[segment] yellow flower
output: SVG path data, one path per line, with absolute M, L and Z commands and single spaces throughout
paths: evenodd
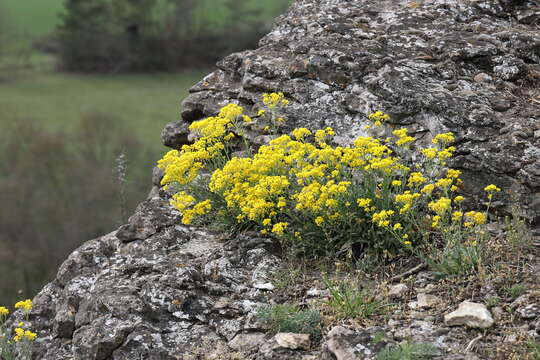
M 393 180 L 391 184 L 393 185 L 391 186 L 395 186 L 398 187 L 402 185 L 402 182 L 398 180 Z
M 487 186 L 484 189 L 484 191 L 489 192 L 499 192 L 502 190 L 496 186 L 497 185 L 491 184 Z
M 438 215 L 434 216 L 433 215 L 432 222 L 431 226 L 434 228 L 438 228 L 440 223 L 441 217 Z
M 460 196 L 456 196 L 454 199 L 454 202 L 461 202 L 465 200 L 465 198 L 463 196 L 459 195 Z
M 265 226 L 269 225 L 271 223 L 271 219 L 267 218 L 263 220 L 262 224 Z
M 401 223 L 396 223 L 395 225 L 394 223 L 393 229 L 394 231 L 398 230 L 403 229 L 403 227 Z
M 9 310 L 5 307 L 4 306 L 0 306 L 0 316 L 7 316 L 9 314 Z
M 422 193 L 431 194 L 433 191 L 435 187 L 435 185 L 433 184 L 427 184 L 419 191 Z
M 24 337 L 29 340 L 32 341 L 36 339 L 37 335 L 37 334 L 31 331 L 27 330 L 24 333 Z
M 461 175 L 461 171 L 460 170 L 452 169 L 448 169 L 447 173 L 447 177 L 450 178 L 455 179 L 457 178 Z
M 410 242 L 412 241 L 403 241 L 403 244 L 408 246 L 409 245 L 413 244 Z
M 15 304 L 15 308 L 18 309 L 22 309 L 26 312 L 29 312 L 32 308 L 32 300 L 28 299 L 24 301 L 20 301 Z
M 260 116 L 264 115 L 266 111 L 264 110 L 259 110 L 257 114 L 259 116 Z
M 458 221 L 462 218 L 463 214 L 461 211 L 456 211 L 452 213 L 452 220 L 454 221 Z
M 409 178 L 408 182 L 409 186 L 413 186 L 416 184 L 421 184 L 427 181 L 425 177 L 419 172 L 412 172 L 409 177 Z
M 253 121 L 252 118 L 246 115 L 243 115 L 242 117 L 245 123 L 251 123 Z
M 296 139 L 301 141 L 302 140 L 307 136 L 311 135 L 312 134 L 311 131 L 305 128 L 297 128 L 293 130 L 292 134 Z
M 365 208 L 370 206 L 372 202 L 372 200 L 368 198 L 358 198 L 357 201 L 358 206 Z
M 315 224 L 318 226 L 321 226 L 324 222 L 324 218 L 322 216 L 318 216 L 315 220 Z
M 433 148 L 425 148 L 427 149 L 423 149 L 422 152 L 428 159 L 434 159 L 436 156 L 437 158 L 437 149 Z
M 244 110 L 242 107 L 232 103 L 225 106 L 221 109 L 219 113 L 219 117 L 224 118 L 231 120 L 235 120 L 234 119 L 242 114 Z
M 453 133 L 452 132 L 449 132 L 445 133 L 439 134 L 434 137 L 432 141 L 433 144 L 441 144 L 443 145 L 451 143 L 455 141 L 455 137 Z
M 479 225 L 484 224 L 486 223 L 487 218 L 486 214 L 480 212 L 474 211 L 470 211 L 465 214 L 465 215 L 467 219 L 474 223 Z
M 433 201 L 429 203 L 428 204 L 429 209 L 437 213 L 438 214 L 442 214 L 447 211 L 450 207 L 451 203 L 451 199 L 444 197 L 442 197 L 436 201 Z
M 287 228 L 288 224 L 287 222 L 281 222 L 274 224 L 274 225 L 271 231 L 277 235 L 283 235 L 286 228 Z

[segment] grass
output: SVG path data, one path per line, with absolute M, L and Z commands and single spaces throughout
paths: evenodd
M 393 347 L 383 349 L 382 351 L 378 353 L 376 359 L 379 360 L 417 360 L 430 359 L 434 357 L 440 355 L 437 347 L 431 344 L 417 343 L 412 343 L 406 342 Z
M 321 327 L 322 317 L 316 310 L 301 310 L 297 305 L 291 304 L 282 304 L 263 307 L 257 310 L 257 317 L 268 326 L 272 333 L 286 332 L 310 334 L 314 340 L 318 340 L 321 336 Z
M 0 130 L 10 123 L 31 120 L 41 123 L 45 129 L 52 131 L 62 129 L 71 130 L 82 116 L 95 113 L 107 114 L 128 125 L 148 148 L 155 152 L 162 152 L 166 150 L 161 144 L 160 133 L 166 123 L 179 119 L 181 99 L 187 96 L 188 89 L 203 77 L 204 72 L 191 72 L 183 74 L 165 74 L 104 76 L 94 75 L 90 76 L 49 72 L 36 72 L 20 77 L 13 81 L 0 82 L 0 106 L 2 113 L 0 120 Z
M 505 293 L 510 297 L 514 299 L 524 294 L 527 290 L 527 286 L 523 284 L 514 284 L 514 285 L 504 288 Z
M 366 318 L 372 315 L 384 312 L 385 306 L 372 295 L 368 289 L 360 289 L 352 283 L 348 281 L 331 280 L 327 277 L 323 275 L 323 280 L 330 294 L 330 298 L 326 303 L 333 311 L 339 319 L 343 319 Z

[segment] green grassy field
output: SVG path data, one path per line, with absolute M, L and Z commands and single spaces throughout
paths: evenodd
M 96 75 L 90 76 L 49 72 L 37 72 L 28 74 L 11 81 L 0 82 L 0 108 L 2 112 L 0 119 L 0 129 L 8 123 L 33 120 L 42 123 L 46 129 L 54 130 L 63 129 L 69 130 L 78 123 L 79 119 L 86 114 L 101 113 L 111 116 L 119 121 L 129 125 L 145 144 L 155 150 L 161 149 L 160 133 L 166 123 L 179 119 L 180 102 L 187 94 L 187 90 L 204 76 L 204 72 L 193 72 L 178 74 L 162 74 L 102 76 Z

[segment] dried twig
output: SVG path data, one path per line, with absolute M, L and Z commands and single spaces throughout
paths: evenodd
M 475 345 L 483 336 L 480 334 L 475 338 L 471 340 L 465 349 L 465 352 L 468 352 L 472 350 L 472 349 Z
M 399 280 L 400 280 L 408 276 L 418 272 L 422 270 L 426 267 L 427 267 L 427 264 L 423 263 L 421 263 L 413 268 L 401 274 L 396 275 L 389 279 L 389 282 L 393 282 Z

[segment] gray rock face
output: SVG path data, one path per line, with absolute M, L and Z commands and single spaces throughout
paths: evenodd
M 256 308 L 268 302 L 267 291 L 255 288 L 255 284 L 268 282 L 271 274 L 277 270 L 280 260 L 268 250 L 266 240 L 244 236 L 222 243 L 206 232 L 179 226 L 174 212 L 163 199 L 156 198 L 142 204 L 130 221 L 129 227 L 134 229 L 134 235 L 126 236 L 120 230 L 88 242 L 71 254 L 61 267 L 55 280 L 49 284 L 36 296 L 30 320 L 39 333 L 36 347 L 37 359 L 176 359 L 180 356 L 186 356 L 205 339 L 210 343 L 233 341 L 230 347 L 242 347 L 238 335 L 257 326 L 252 324 L 251 318 Z M 261 340 L 259 335 L 253 339 Z
M 540 227 L 540 141 L 534 134 L 540 127 L 540 100 L 537 85 L 540 80 L 540 33 L 534 20 L 540 13 L 536 2 L 499 0 L 407 1 L 385 0 L 297 0 L 286 15 L 278 19 L 276 29 L 261 40 L 259 49 L 230 55 L 218 63 L 218 69 L 192 88 L 190 94 L 183 104 L 182 120 L 168 125 L 164 133 L 164 143 L 174 146 L 186 131 L 186 123 L 215 114 L 219 108 L 229 102 L 239 103 L 253 116 L 257 110 L 257 104 L 263 92 L 283 91 L 291 102 L 285 113 L 289 127 L 318 128 L 331 125 L 337 131 L 336 143 L 347 144 L 361 133 L 367 115 L 376 109 L 390 113 L 393 125 L 406 126 L 424 143 L 429 142 L 435 133 L 451 131 L 457 135 L 458 154 L 451 165 L 463 170 L 467 186 L 464 191 L 470 195 L 481 196 L 484 185 L 494 183 L 509 191 L 527 206 L 527 215 Z M 499 194 L 503 200 L 508 200 L 509 194 Z

